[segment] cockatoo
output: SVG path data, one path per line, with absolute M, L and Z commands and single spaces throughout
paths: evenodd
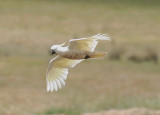
M 107 52 L 104 52 L 94 51 L 100 39 L 101 40 L 110 40 L 110 38 L 108 35 L 102 34 L 98 34 L 90 37 L 77 39 L 72 39 L 68 42 L 70 43 L 69 46 L 65 47 L 61 47 L 66 43 L 64 43 L 60 45 L 52 45 L 51 47 L 52 55 L 55 54 L 59 55 L 57 56 L 50 61 L 49 64 L 46 77 L 47 87 L 47 91 L 57 91 L 57 90 L 62 88 L 62 86 L 65 86 L 65 80 L 67 79 L 68 71 L 69 69 L 74 67 L 79 63 L 86 59 L 103 59 L 106 55 Z

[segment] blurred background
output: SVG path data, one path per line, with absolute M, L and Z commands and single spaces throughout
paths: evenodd
M 132 108 L 143 108 L 155 110 L 160 110 L 160 65 L 159 61 L 160 45 L 160 0 L 1 0 L 0 3 L 0 92 L 0 115 L 50 115 L 54 114 L 75 115 L 81 115 L 87 113 L 106 111 L 114 109 L 116 110 L 120 110 Z M 108 56 L 103 60 L 87 60 L 81 63 L 74 68 L 70 70 L 68 78 L 66 82 L 66 86 L 57 92 L 47 93 L 45 77 L 49 60 L 53 58 L 49 53 L 51 45 L 56 44 L 60 44 L 64 42 L 68 43 L 69 40 L 75 38 L 88 37 L 100 33 L 108 34 L 112 38 L 111 42 L 106 41 L 99 44 L 95 50 L 108 51 Z

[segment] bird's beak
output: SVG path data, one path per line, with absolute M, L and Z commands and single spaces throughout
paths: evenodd
M 51 52 L 52 55 L 57 53 L 53 50 Z

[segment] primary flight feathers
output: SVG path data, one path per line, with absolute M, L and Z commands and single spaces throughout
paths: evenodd
M 52 54 L 56 54 L 58 55 L 49 62 L 49 66 L 47 72 L 46 78 L 47 86 L 47 91 L 57 91 L 57 90 L 62 88 L 62 86 L 65 86 L 65 80 L 67 79 L 68 71 L 71 67 L 72 68 L 82 61 L 86 59 L 102 59 L 105 57 L 106 53 L 107 52 L 102 52 L 94 51 L 99 40 L 110 40 L 110 37 L 104 34 L 98 34 L 90 37 L 77 39 L 72 39 L 68 42 L 70 43 L 69 46 L 65 47 L 61 47 L 65 44 L 64 43 L 60 45 L 53 45 L 51 48 Z

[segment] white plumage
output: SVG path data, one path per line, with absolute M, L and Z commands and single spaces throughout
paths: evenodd
M 60 45 L 54 45 L 51 47 L 52 53 L 52 54 L 56 54 L 58 55 L 49 62 L 49 66 L 47 72 L 46 78 L 47 86 L 47 91 L 57 91 L 57 90 L 62 88 L 62 86 L 65 86 L 65 80 L 67 79 L 68 71 L 71 67 L 72 68 L 82 61 L 89 58 L 94 59 L 101 59 L 105 57 L 106 53 L 107 52 L 100 52 L 94 51 L 99 40 L 110 40 L 109 36 L 108 36 L 104 34 L 98 34 L 90 37 L 77 39 L 72 39 L 68 42 L 70 43 L 69 46 L 65 47 L 61 47 L 65 44 L 64 43 Z

